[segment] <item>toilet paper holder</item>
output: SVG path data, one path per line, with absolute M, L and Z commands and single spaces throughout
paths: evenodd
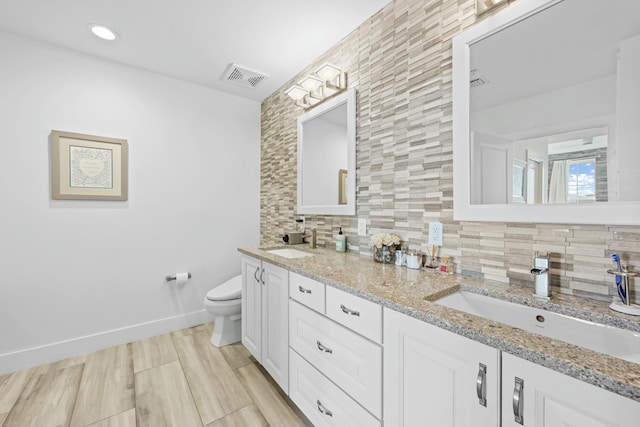
M 178 278 L 174 275 L 175 276 L 166 276 L 166 281 L 173 281 L 177 279 Z M 192 276 L 191 273 L 188 273 L 188 279 L 191 279 Z

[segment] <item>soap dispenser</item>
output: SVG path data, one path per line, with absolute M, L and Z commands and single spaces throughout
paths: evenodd
M 336 251 L 341 252 L 346 252 L 347 245 L 346 240 L 346 236 L 344 235 L 342 231 L 342 227 L 340 227 L 338 235 L 336 237 Z

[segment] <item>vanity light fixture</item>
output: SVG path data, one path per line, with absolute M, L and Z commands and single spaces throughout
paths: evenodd
M 501 5 L 507 3 L 509 3 L 513 0 L 476 0 L 476 15 L 481 15 Z
M 96 24 L 89 24 L 89 28 L 94 35 L 104 40 L 111 41 L 115 40 L 118 36 L 116 32 L 102 25 Z
M 284 92 L 295 101 L 297 105 L 305 109 L 310 108 L 343 91 L 346 89 L 346 73 L 336 66 L 329 63 L 325 64 L 313 74 L 307 76 L 295 85 Z

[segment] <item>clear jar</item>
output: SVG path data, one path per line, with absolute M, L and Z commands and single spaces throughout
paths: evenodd
M 440 264 L 438 269 L 440 273 L 445 274 L 453 274 L 455 271 L 455 266 L 450 257 L 443 257 Z

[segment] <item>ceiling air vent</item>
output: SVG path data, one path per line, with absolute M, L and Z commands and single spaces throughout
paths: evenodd
M 479 87 L 489 83 L 490 81 L 485 77 L 481 75 L 478 69 L 472 69 L 470 73 L 470 86 L 473 88 Z
M 240 86 L 248 88 L 254 88 L 264 80 L 269 75 L 232 63 L 227 68 L 221 80 Z

